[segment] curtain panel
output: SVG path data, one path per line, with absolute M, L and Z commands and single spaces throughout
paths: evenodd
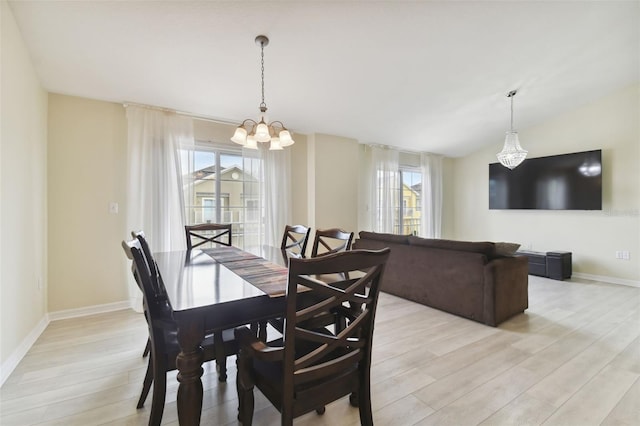
M 263 193 L 264 195 L 265 242 L 269 245 L 278 247 L 280 246 L 285 226 L 290 223 L 292 215 L 291 194 L 290 149 L 274 151 L 268 150 L 265 145 L 260 151 L 263 159 L 264 169 Z
M 422 217 L 421 224 L 421 235 L 428 238 L 441 238 L 442 197 L 442 156 L 426 153 L 421 153 L 421 164 L 423 184 L 423 192 L 421 200 Z
M 187 248 L 184 234 L 185 214 L 182 184 L 182 173 L 179 158 L 178 147 L 194 146 L 193 127 L 192 119 L 172 113 L 136 106 L 128 106 L 126 112 L 128 128 L 127 193 L 127 231 L 143 230 L 149 240 L 151 251 L 167 251 Z M 134 308 L 138 309 L 141 304 L 141 294 L 134 283 L 130 288 L 130 294 Z
M 382 147 L 372 146 L 372 183 L 370 199 L 371 213 L 371 222 L 374 232 L 389 233 L 398 233 L 397 225 L 399 220 L 399 202 L 398 195 L 400 188 L 399 155 L 398 151 Z

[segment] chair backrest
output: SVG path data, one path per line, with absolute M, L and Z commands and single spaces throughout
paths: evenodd
M 157 321 L 169 318 L 171 309 L 168 302 L 162 280 L 159 274 L 153 274 L 144 252 L 143 248 L 138 238 L 128 241 L 123 241 L 122 246 L 127 256 L 132 262 L 132 271 L 143 293 L 143 304 L 150 330 L 150 335 L 153 339 L 155 334 L 152 329 Z M 158 338 L 158 334 L 154 337 Z
M 185 233 L 188 250 L 209 243 L 213 245 L 220 244 L 227 246 L 232 246 L 232 224 L 226 224 L 204 223 L 205 224 L 189 225 L 185 225 Z
M 152 255 L 151 250 L 145 235 L 143 231 L 139 230 L 140 231 L 132 231 L 131 233 L 132 237 L 138 240 L 142 249 L 144 255 L 151 272 L 154 276 L 158 274 L 156 265 Z
M 281 245 L 281 249 L 300 256 L 300 257 L 304 258 L 311 229 L 302 225 L 286 225 Z
M 351 249 L 351 244 L 354 236 L 353 232 L 349 233 L 336 228 L 321 230 L 316 230 L 315 238 L 313 244 L 311 257 L 325 256 L 326 255 L 343 251 L 347 251 Z
M 389 247 L 378 251 L 360 250 L 348 251 L 310 259 L 290 259 L 287 292 L 284 337 L 284 400 L 292 399 L 295 386 L 312 381 L 316 383 L 346 371 L 360 369 L 360 378 L 369 374 L 371 359 L 371 347 L 375 316 L 382 274 L 390 252 Z M 312 329 L 313 317 L 331 310 L 345 316 L 348 321 L 346 327 L 335 335 L 324 329 Z M 321 280 L 337 276 L 348 277 L 340 281 Z M 298 297 L 304 297 L 304 307 L 298 307 Z M 311 352 L 303 348 L 315 347 Z M 304 287 L 309 289 L 304 292 L 299 291 Z M 314 301 L 310 306 L 308 300 Z

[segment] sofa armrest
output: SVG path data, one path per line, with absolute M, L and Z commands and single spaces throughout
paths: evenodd
M 528 259 L 524 256 L 505 257 L 494 258 L 485 265 L 484 280 L 485 284 L 484 293 L 484 318 L 487 325 L 496 326 L 510 317 L 522 312 L 528 308 Z

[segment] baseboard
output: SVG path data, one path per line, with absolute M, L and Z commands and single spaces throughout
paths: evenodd
M 23 340 L 8 358 L 5 362 L 0 365 L 0 387 L 1 387 L 33 345 L 46 328 L 50 321 L 48 316 L 46 313 L 44 316 L 36 326 Z
M 619 278 L 581 273 L 574 272 L 572 275 L 573 277 L 583 279 L 603 282 L 628 286 L 640 288 L 640 281 L 623 279 Z
M 127 301 L 116 302 L 107 304 L 90 306 L 86 307 L 52 312 L 49 313 L 49 317 L 50 321 L 81 317 L 96 314 L 104 313 L 131 308 L 131 302 L 127 300 Z

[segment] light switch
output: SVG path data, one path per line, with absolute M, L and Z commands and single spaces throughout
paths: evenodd
M 111 202 L 109 205 L 109 213 L 114 214 L 118 214 L 118 212 L 119 206 L 117 202 Z

